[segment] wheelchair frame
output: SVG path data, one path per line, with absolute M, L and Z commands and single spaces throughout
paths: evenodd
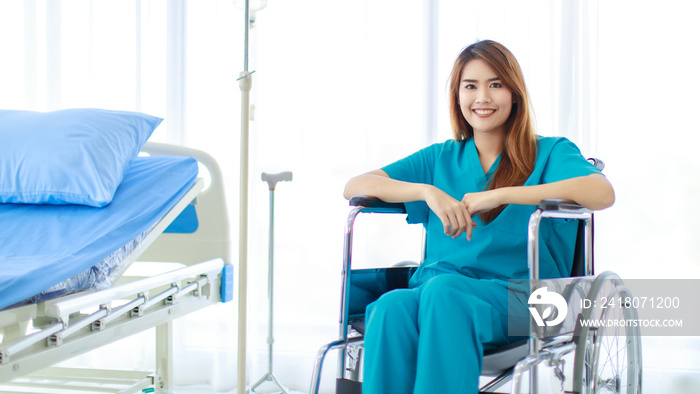
M 554 370 L 564 386 L 563 357 L 575 351 L 573 393 L 589 393 L 610 392 L 641 393 L 642 368 L 640 331 L 638 327 L 626 327 L 624 345 L 626 364 L 613 366 L 611 376 L 600 369 L 601 345 L 605 328 L 581 327 L 579 320 L 605 316 L 610 311 L 593 308 L 576 315 L 575 331 L 547 337 L 544 327 L 539 327 L 530 318 L 530 336 L 526 343 L 515 347 L 501 348 L 484 356 L 482 375 L 497 376 L 481 388 L 479 392 L 494 392 L 512 380 L 511 393 L 520 393 L 523 375 L 529 373 L 529 393 L 539 393 L 537 368 L 544 362 Z M 372 197 L 356 196 L 350 200 L 351 209 L 345 227 L 345 237 L 339 338 L 321 347 L 316 356 L 309 394 L 318 394 L 323 362 L 329 350 L 339 349 L 338 375 L 336 386 L 336 394 L 362 393 L 360 380 L 363 334 L 354 327 L 349 315 L 350 303 L 348 292 L 350 286 L 354 219 L 361 213 L 406 213 L 403 203 L 387 203 Z M 612 272 L 605 272 L 594 278 L 593 255 L 593 212 L 569 201 L 551 199 L 542 201 L 530 218 L 528 229 L 528 264 L 531 294 L 539 285 L 539 229 L 541 221 L 546 218 L 575 219 L 583 222 L 583 267 L 574 267 L 573 274 L 578 276 L 567 291 L 577 291 L 582 298 L 598 299 L 601 294 L 612 296 L 630 295 L 620 278 Z M 620 312 L 627 318 L 635 319 L 638 313 L 631 305 Z M 623 378 L 626 386 L 624 392 L 621 387 Z M 602 367 L 608 365 L 609 360 L 604 360 Z

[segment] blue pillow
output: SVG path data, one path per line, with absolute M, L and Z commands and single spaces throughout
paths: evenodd
M 100 207 L 110 202 L 132 160 L 137 156 L 142 146 L 163 119 L 140 113 L 94 109 L 69 109 L 46 113 L 26 111 L 0 110 L 0 203 L 60 204 L 79 204 Z

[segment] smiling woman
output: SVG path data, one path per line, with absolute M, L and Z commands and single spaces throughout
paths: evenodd
M 352 178 L 346 186 L 345 196 L 369 195 L 385 201 L 405 203 L 409 223 L 423 223 L 427 241 L 425 259 L 410 279 L 409 288 L 389 291 L 367 307 L 365 339 L 365 378 L 362 387 L 364 393 L 385 393 L 476 392 L 484 350 L 506 345 L 521 339 L 507 335 L 509 297 L 523 297 L 522 293 L 508 293 L 508 279 L 527 279 L 526 256 L 527 222 L 536 204 L 547 198 L 569 199 L 591 209 L 604 209 L 613 204 L 613 189 L 604 176 L 582 157 L 576 146 L 566 139 L 539 137 L 534 133 L 524 80 L 518 63 L 510 51 L 498 42 L 487 40 L 474 43 L 461 52 L 452 69 L 450 96 L 454 140 L 434 144 L 380 169 Z M 569 222 L 556 230 L 563 235 L 562 242 L 542 244 L 549 249 L 540 263 L 544 278 L 568 277 L 570 271 L 577 223 Z

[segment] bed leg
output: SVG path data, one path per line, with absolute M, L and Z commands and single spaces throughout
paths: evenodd
M 155 388 L 157 392 L 170 392 L 172 384 L 173 368 L 173 330 L 172 321 L 164 323 L 156 327 L 156 377 Z

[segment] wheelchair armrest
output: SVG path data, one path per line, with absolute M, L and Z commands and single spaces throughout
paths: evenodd
M 379 212 L 406 213 L 406 209 L 404 203 L 392 203 L 383 201 L 375 197 L 363 195 L 356 196 L 353 196 L 349 201 L 349 206 L 364 207 L 363 212 Z
M 589 212 L 591 211 L 578 204 L 574 202 L 568 200 L 558 199 L 545 199 L 540 202 L 537 206 L 538 209 L 544 211 L 549 212 L 574 213 L 582 213 Z

